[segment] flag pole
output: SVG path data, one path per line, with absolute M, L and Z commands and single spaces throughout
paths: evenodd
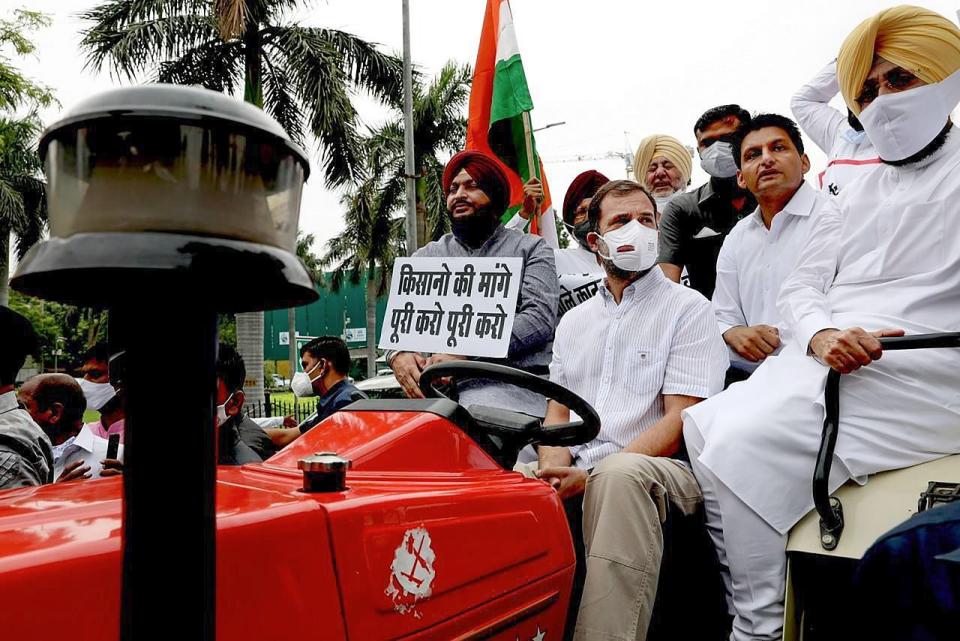
M 412 68 L 410 48 L 410 33 L 409 0 L 402 0 L 403 44 L 403 83 L 404 117 L 405 175 L 406 205 L 406 218 L 405 222 L 407 255 L 412 255 L 418 248 L 417 228 L 415 171 L 413 117 L 412 82 Z
M 535 155 L 533 151 L 533 141 L 532 128 L 529 111 L 522 111 L 521 116 L 524 129 L 524 135 L 526 158 L 530 174 L 528 178 L 539 178 Z M 540 234 L 540 202 L 536 202 L 536 208 L 531 225 L 531 232 Z

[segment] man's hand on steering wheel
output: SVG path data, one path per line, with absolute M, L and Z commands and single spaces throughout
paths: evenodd
M 390 365 L 407 398 L 422 399 L 424 395 L 420 388 L 419 383 L 422 370 L 427 366 L 427 360 L 421 354 L 414 352 L 399 352 L 392 358 Z

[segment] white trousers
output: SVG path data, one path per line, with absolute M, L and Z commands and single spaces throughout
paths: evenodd
M 779 533 L 734 494 L 697 460 L 704 448 L 704 439 L 694 421 L 686 416 L 684 422 L 684 437 L 693 469 L 703 495 L 707 527 L 717 551 L 727 595 L 727 601 L 734 618 L 730 640 L 735 641 L 773 641 L 781 638 L 783 622 L 787 537 Z

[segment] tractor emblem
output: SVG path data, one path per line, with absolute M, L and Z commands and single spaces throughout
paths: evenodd
M 393 602 L 396 611 L 402 614 L 412 613 L 416 618 L 420 618 L 421 614 L 414 609 L 418 601 L 428 598 L 431 594 L 431 587 L 436 574 L 433 566 L 435 554 L 431 546 L 431 537 L 424 526 L 405 531 L 401 544 L 397 547 L 391 567 L 391 575 L 385 593 Z

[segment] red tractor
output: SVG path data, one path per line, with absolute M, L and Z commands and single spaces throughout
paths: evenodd
M 363 400 L 341 411 L 264 463 L 217 470 L 216 630 L 219 639 L 501 639 L 505 641 L 561 639 L 574 575 L 574 551 L 562 505 L 551 486 L 504 469 L 497 460 L 508 460 L 525 443 L 573 444 L 590 440 L 600 427 L 596 414 L 584 401 L 552 383 L 509 368 L 471 363 L 452 365 L 457 374 L 480 374 L 526 385 L 566 402 L 585 420 L 546 429 L 525 415 L 489 408 L 475 408 L 473 415 L 445 397 L 423 401 Z M 4 635 L 11 639 L 116 639 L 121 599 L 121 482 L 116 478 L 8 491 L 0 499 L 0 600 L 4 605 Z M 161 580 L 171 616 L 176 618 L 179 604 L 177 581 Z M 178 482 L 175 468 L 165 478 L 171 499 L 194 490 Z M 432 392 L 431 379 L 452 373 L 448 366 L 424 373 L 423 389 Z M 164 546 L 164 532 L 150 533 L 152 545 Z M 179 527 L 172 512 L 169 527 Z

